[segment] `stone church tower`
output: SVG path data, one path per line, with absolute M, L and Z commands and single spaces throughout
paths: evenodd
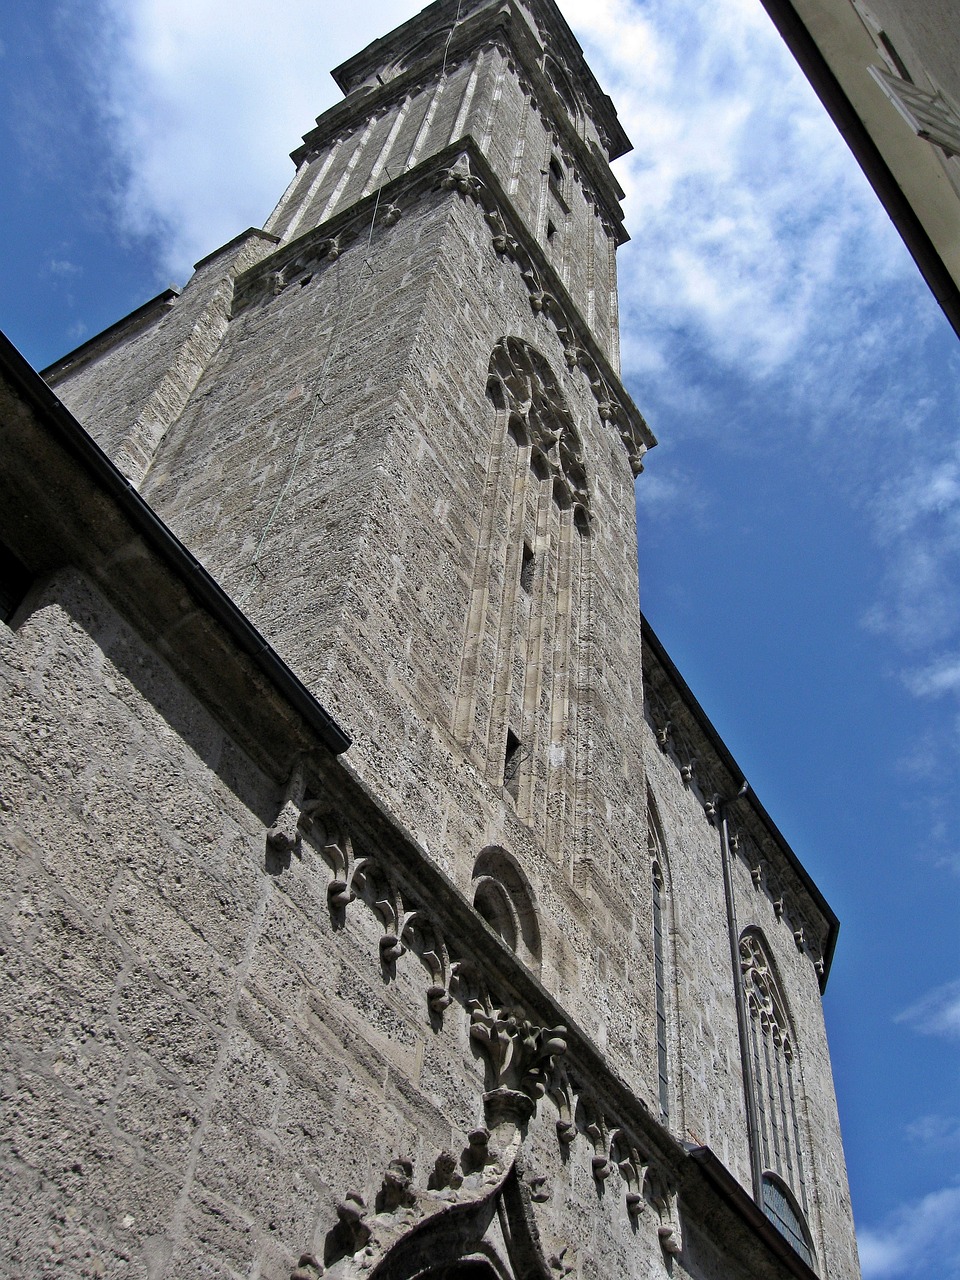
M 60 403 L 6 352 L 4 391 L 4 665 L 14 761 L 2 800 L 11 907 L 3 926 L 13 964 L 5 1242 L 10 1275 L 424 1278 L 859 1275 L 820 1001 L 838 924 L 639 613 L 633 481 L 654 438 L 619 380 L 615 250 L 626 239 L 611 161 L 630 145 L 553 0 L 440 0 L 334 72 L 345 95 L 295 151 L 296 175 L 270 220 L 208 256 L 181 294 L 168 292 L 45 371 Z

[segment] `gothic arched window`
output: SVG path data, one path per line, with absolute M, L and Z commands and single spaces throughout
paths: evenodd
M 519 338 L 506 335 L 495 344 L 487 371 L 486 398 L 492 412 L 488 468 L 479 511 L 479 525 L 454 722 L 455 734 L 481 759 L 488 782 L 501 788 L 523 818 L 541 829 L 547 850 L 575 857 L 576 833 L 582 831 L 590 734 L 586 725 L 589 699 L 582 694 L 584 633 L 592 612 L 589 601 L 591 540 L 590 495 L 582 441 L 558 375 L 544 355 Z
M 814 1266 L 814 1257 L 808 1229 L 804 1219 L 789 1189 L 778 1178 L 766 1172 L 763 1176 L 763 1209 L 767 1216 L 809 1266 Z
M 667 886 L 665 850 L 662 832 L 652 797 L 648 793 L 647 820 L 647 833 L 652 895 L 652 935 L 654 962 L 655 1015 L 659 1105 L 662 1119 L 668 1119 L 670 1112 L 670 1091 L 669 1016 L 668 985 L 669 959 L 669 898 Z
M 743 932 L 739 943 L 741 971 L 748 1015 L 752 1078 L 757 1117 L 757 1141 L 763 1172 L 763 1209 L 777 1228 L 809 1262 L 812 1252 L 805 1222 L 808 1206 L 804 1161 L 805 1146 L 800 1109 L 800 1088 L 797 1049 L 787 1009 L 763 938 L 759 931 L 752 928 Z

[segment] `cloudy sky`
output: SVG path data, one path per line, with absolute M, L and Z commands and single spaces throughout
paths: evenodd
M 842 918 L 840 943 L 826 1002 L 864 1272 L 872 1280 L 934 1267 L 944 1280 L 960 1280 L 960 791 L 960 348 L 863 178 L 755 0 L 559 0 L 601 81 L 614 98 L 636 151 L 618 164 L 633 241 L 621 251 L 624 378 L 661 440 L 638 486 L 643 602 L 647 615 L 769 809 Z M 38 368 L 188 273 L 193 261 L 268 214 L 293 171 L 287 156 L 317 114 L 339 96 L 326 71 L 420 7 L 416 0 L 367 0 L 362 6 L 295 0 L 269 6 L 246 0 L 50 0 L 39 6 L 0 0 L 0 201 L 4 230 L 0 283 L 0 325 Z

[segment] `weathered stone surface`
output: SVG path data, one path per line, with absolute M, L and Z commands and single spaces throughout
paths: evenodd
M 0 787 L 0 961 L 3 965 L 4 1241 L 11 1276 L 404 1276 L 492 1253 L 512 1276 L 809 1275 L 751 1199 L 771 1172 L 806 1214 L 814 1270 L 855 1280 L 858 1273 L 820 1001 L 837 922 L 764 813 L 653 636 L 641 645 L 632 478 L 653 438 L 617 379 L 614 250 L 623 233 L 608 162 L 627 142 L 552 4 L 480 4 L 436 6 L 338 71 L 349 95 L 306 139 L 295 180 L 269 224 L 204 260 L 186 289 L 56 365 L 56 389 L 140 488 L 137 498 L 83 445 L 79 429 L 15 367 L 1 389 L 3 536 L 35 577 L 0 637 L 6 767 Z M 353 745 L 335 757 L 313 695 L 349 733 Z M 172 529 L 260 631 L 257 635 L 168 533 Z

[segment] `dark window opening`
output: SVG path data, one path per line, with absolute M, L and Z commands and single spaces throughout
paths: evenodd
M 10 621 L 26 595 L 32 580 L 31 573 L 4 543 L 0 543 L 0 621 L 6 623 Z
M 519 774 L 522 757 L 522 746 L 519 738 L 509 729 L 507 733 L 504 766 L 503 785 L 510 794 L 516 799 L 519 791 Z
M 564 180 L 564 174 L 563 169 L 557 157 L 553 156 L 549 162 L 549 186 L 558 194 L 562 196 Z
M 535 560 L 534 553 L 528 544 L 524 542 L 522 547 L 520 573 L 520 586 L 523 591 L 528 594 L 532 593 Z
M 885 31 L 879 31 L 878 38 L 880 43 L 896 69 L 901 78 L 909 83 L 913 83 L 913 79 L 896 49 L 890 40 Z
M 522 419 L 515 414 L 511 414 L 508 423 L 508 434 L 519 447 L 524 447 L 527 443 L 527 434 Z
M 555 225 L 552 221 L 548 220 L 546 230 L 547 241 L 552 243 L 557 233 L 557 229 Z
M 543 454 L 536 450 L 531 453 L 530 464 L 533 473 L 538 480 L 546 480 L 550 474 L 550 470 L 549 465 Z

